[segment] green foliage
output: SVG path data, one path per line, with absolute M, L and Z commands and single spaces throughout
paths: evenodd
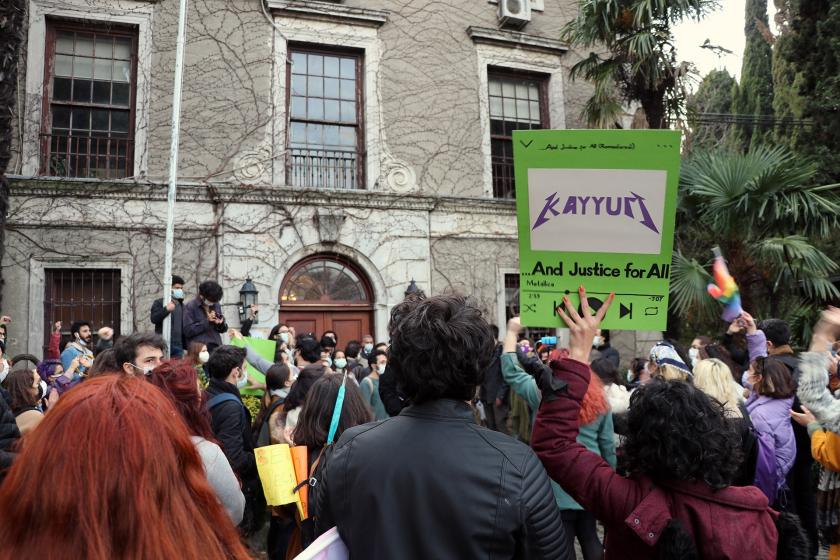
M 724 142 L 728 133 L 728 125 L 721 123 L 699 125 L 695 117 L 699 113 L 717 113 L 726 114 L 732 111 L 732 89 L 738 85 L 734 78 L 725 70 L 711 70 L 702 80 L 695 93 L 688 97 L 686 105 L 689 124 L 692 129 L 688 134 L 686 140 L 686 148 L 691 151 L 710 151 L 719 148 Z
M 787 22 L 776 44 L 773 73 L 775 85 L 779 98 L 774 104 L 776 115 L 783 119 L 776 129 L 776 140 L 789 146 L 798 154 L 812 158 L 819 166 L 814 180 L 826 183 L 840 181 L 840 2 L 826 0 L 791 0 L 787 8 Z M 813 123 L 803 127 L 784 123 L 784 118 L 805 118 Z
M 732 108 L 734 113 L 740 115 L 773 116 L 773 106 L 772 48 L 770 43 L 767 8 L 767 0 L 746 0 L 745 27 L 746 42 L 743 59 L 740 84 L 733 91 Z M 734 144 L 744 151 L 764 143 L 771 137 L 773 131 L 770 125 L 750 124 L 737 124 L 732 130 Z
M 696 154 L 684 163 L 681 172 L 677 246 L 671 277 L 672 309 L 696 325 L 719 313 L 719 307 L 706 292 L 711 247 L 720 246 L 739 285 L 745 308 L 757 316 L 777 316 L 784 311 L 800 310 L 840 296 L 840 292 L 829 280 L 840 268 L 812 239 L 824 236 L 837 227 L 840 213 L 840 185 L 813 186 L 815 165 L 783 148 L 756 147 L 745 154 L 716 152 Z
M 671 118 L 681 114 L 684 97 L 683 81 L 687 72 L 687 66 L 677 62 L 671 25 L 686 18 L 699 18 L 717 5 L 717 0 L 580 0 L 578 16 L 567 24 L 562 31 L 562 39 L 575 47 L 596 49 L 571 68 L 572 79 L 583 78 L 594 83 L 596 92 L 584 107 L 584 117 L 591 126 L 613 126 L 618 121 L 624 104 L 637 102 L 642 105 L 650 128 L 665 128 Z

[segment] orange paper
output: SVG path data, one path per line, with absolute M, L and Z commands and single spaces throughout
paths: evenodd
M 298 485 L 309 478 L 308 467 L 308 455 L 306 446 L 295 446 L 290 449 L 292 460 Z M 298 496 L 297 505 L 301 520 L 308 518 L 308 483 L 298 489 Z

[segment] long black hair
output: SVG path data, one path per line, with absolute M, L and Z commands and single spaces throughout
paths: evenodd
M 319 449 L 326 445 L 328 434 L 339 389 L 345 377 L 345 374 L 325 374 L 314 383 L 308 393 L 300 414 L 293 436 L 296 445 L 305 445 L 311 449 Z M 345 429 L 373 421 L 373 416 L 371 410 L 363 398 L 359 389 L 349 378 L 345 383 L 345 394 L 335 438 L 338 439 Z

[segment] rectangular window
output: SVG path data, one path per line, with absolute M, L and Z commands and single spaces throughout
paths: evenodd
M 110 326 L 118 337 L 120 330 L 121 300 L 121 277 L 119 269 L 49 269 L 45 270 L 44 315 L 44 352 L 47 349 L 52 328 L 56 321 L 62 321 L 62 334 L 68 337 L 72 322 L 85 320 L 91 323 L 93 332 L 104 326 Z
M 362 99 L 362 54 L 343 51 L 331 51 L 292 47 L 289 51 L 287 74 L 289 128 L 288 133 L 287 185 L 312 188 L 356 189 L 364 187 L 364 149 Z
M 130 28 L 117 26 L 100 26 L 47 20 L 44 106 L 40 148 L 40 174 L 52 176 L 99 178 L 123 178 L 133 175 L 134 159 L 134 125 L 137 43 L 137 31 Z
M 504 276 L 505 298 L 505 323 L 513 317 L 520 315 L 520 275 L 517 273 L 506 273 Z M 526 338 L 534 344 L 540 340 L 543 336 L 556 336 L 556 329 L 534 328 L 525 327 L 523 332 L 519 338 Z
M 491 69 L 488 72 L 489 101 L 491 134 L 491 154 L 494 198 L 515 198 L 512 132 L 518 129 L 543 129 L 549 127 L 546 97 L 547 78 L 539 75 Z

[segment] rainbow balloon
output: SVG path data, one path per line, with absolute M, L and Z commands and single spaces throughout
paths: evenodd
M 729 272 L 728 268 L 719 248 L 715 247 L 713 250 L 715 257 L 713 265 L 713 274 L 715 283 L 707 286 L 708 293 L 718 301 L 724 304 L 724 309 L 722 315 L 722 319 L 727 322 L 731 322 L 738 318 L 742 313 L 741 300 L 738 286 L 734 279 Z

